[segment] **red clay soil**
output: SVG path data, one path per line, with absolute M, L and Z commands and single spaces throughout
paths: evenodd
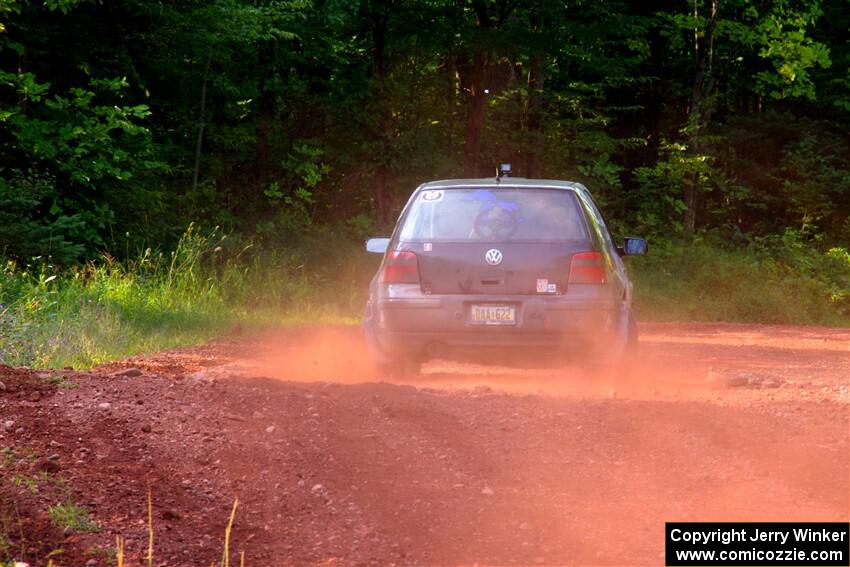
M 643 324 L 638 368 L 628 376 L 599 374 L 578 368 L 537 365 L 519 369 L 431 362 L 421 378 L 405 383 L 379 383 L 367 364 L 357 328 L 301 329 L 136 358 L 84 372 L 66 371 L 37 375 L 25 369 L 0 368 L 0 463 L 0 531 L 9 541 L 0 544 L 0 560 L 13 558 L 41 566 L 52 549 L 54 562 L 64 566 L 114 564 L 115 536 L 126 537 L 126 564 L 146 565 L 148 489 L 153 500 L 154 566 L 205 566 L 221 561 L 224 533 L 233 500 L 238 497 L 237 519 L 230 542 L 232 565 L 245 553 L 245 565 L 662 565 L 664 521 L 847 521 L 850 513 L 850 331 L 843 329 L 719 324 Z M 101 531 L 83 534 L 50 526 L 46 507 L 66 499 L 89 509 Z M 34 488 L 19 481 L 36 477 Z

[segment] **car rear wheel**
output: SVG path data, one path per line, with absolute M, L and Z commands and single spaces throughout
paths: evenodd
M 588 346 L 587 351 L 593 354 L 579 358 L 579 362 L 587 371 L 606 374 L 611 373 L 626 375 L 631 373 L 636 359 L 638 347 L 638 325 L 635 317 L 630 311 L 627 316 L 626 324 L 618 336 L 614 337 L 608 342 Z
M 638 345 L 638 327 L 636 319 L 633 313 L 629 313 L 629 316 L 627 326 L 627 338 L 625 347 L 622 358 L 629 363 L 633 361 L 637 355 Z
M 625 346 L 619 360 L 615 363 L 614 368 L 619 372 L 627 376 L 633 372 L 636 363 L 638 352 L 638 326 L 634 314 L 630 313 L 627 325 L 627 337 Z

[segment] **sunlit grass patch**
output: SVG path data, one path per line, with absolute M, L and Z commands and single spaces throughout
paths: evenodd
M 51 523 L 56 527 L 63 530 L 71 530 L 77 533 L 87 533 L 100 531 L 101 527 L 89 517 L 89 511 L 84 507 L 78 506 L 70 500 L 53 506 L 48 509 L 48 513 L 51 519 Z
M 846 251 L 834 249 L 822 254 L 815 249 L 777 245 L 730 250 L 716 244 L 698 242 L 690 244 L 661 243 L 651 247 L 650 254 L 644 258 L 627 259 L 635 284 L 635 302 L 639 317 L 644 320 L 688 320 L 848 326 L 850 321 L 850 264 Z
M 23 266 L 8 261 L 0 270 L 0 363 L 41 367 L 86 367 L 137 354 L 196 344 L 222 334 L 237 324 L 246 328 L 310 323 L 357 324 L 365 301 L 367 281 L 375 266 L 357 244 L 344 239 L 330 247 L 327 237 L 319 244 L 283 251 L 271 250 L 251 255 L 242 254 L 243 249 L 224 251 L 225 237 L 214 231 L 203 233 L 191 226 L 171 255 L 147 251 L 131 261 L 119 262 L 109 257 L 73 269 L 57 270 L 42 260 Z

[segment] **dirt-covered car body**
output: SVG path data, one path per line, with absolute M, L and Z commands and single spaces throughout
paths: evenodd
M 454 358 L 475 352 L 538 349 L 579 352 L 591 347 L 614 360 L 636 341 L 636 326 L 631 312 L 632 288 L 621 255 L 645 253 L 646 241 L 627 238 L 622 249 L 615 244 L 588 190 L 577 182 L 503 178 L 434 181 L 417 187 L 404 208 L 390 239 L 370 239 L 367 250 L 384 253 L 383 261 L 371 282 L 364 323 L 370 350 L 380 364 L 417 363 L 434 356 Z

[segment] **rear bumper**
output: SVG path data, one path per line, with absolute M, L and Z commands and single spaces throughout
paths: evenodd
M 561 351 L 586 348 L 589 344 L 603 344 L 618 336 L 623 307 L 622 302 L 600 294 L 595 297 L 581 296 L 559 296 L 429 296 L 398 298 L 380 298 L 368 304 L 365 321 L 367 336 L 373 355 L 379 360 L 410 356 L 427 358 L 444 354 L 455 356 L 471 351 L 492 350 L 540 350 Z M 498 304 L 513 305 L 516 309 L 516 320 L 514 325 L 484 325 L 471 323 L 471 307 L 475 304 Z

